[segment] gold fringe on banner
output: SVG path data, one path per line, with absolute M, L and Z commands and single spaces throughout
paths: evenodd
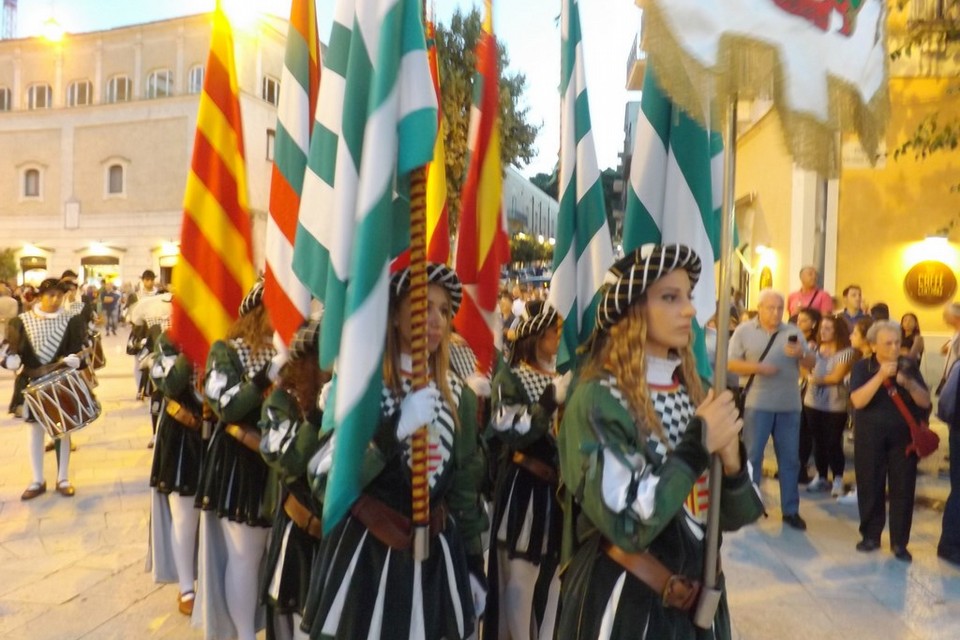
M 885 133 L 889 107 L 888 77 L 889 59 L 884 55 L 883 82 L 874 96 L 865 104 L 854 85 L 832 75 L 828 76 L 828 119 L 823 123 L 807 113 L 794 111 L 785 98 L 786 82 L 776 46 L 740 35 L 724 35 L 719 39 L 717 62 L 714 68 L 706 68 L 681 46 L 654 0 L 637 0 L 644 9 L 643 45 L 660 86 L 675 103 L 708 128 L 719 129 L 714 123 L 722 122 L 723 108 L 732 98 L 753 99 L 765 96 L 772 86 L 772 100 L 781 120 L 787 146 L 798 165 L 829 178 L 837 177 L 840 169 L 838 132 L 854 131 L 871 162 L 877 158 L 876 150 Z M 886 21 L 886 11 L 882 11 L 880 19 Z M 886 50 L 886 28 L 882 31 Z

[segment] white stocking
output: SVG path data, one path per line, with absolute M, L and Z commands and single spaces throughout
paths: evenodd
M 547 600 L 544 612 L 542 624 L 537 637 L 548 640 L 554 638 L 556 621 L 559 606 L 560 582 L 557 570 L 555 570 L 550 582 Z
M 503 633 L 504 626 L 512 640 L 524 640 L 532 636 L 533 618 L 532 614 L 534 590 L 539 572 L 539 567 L 525 560 L 508 558 L 508 553 L 504 550 L 498 550 L 499 568 L 501 576 L 500 609 L 500 638 L 505 637 Z
M 195 577 L 194 564 L 197 531 L 200 514 L 200 510 L 194 506 L 194 497 L 172 493 L 167 496 L 172 518 L 172 548 L 178 578 L 179 590 L 181 594 L 194 591 L 194 581 Z
M 59 452 L 58 473 L 57 482 L 59 483 L 68 480 L 69 465 L 71 453 L 71 444 L 69 435 L 65 435 L 60 439 L 59 446 Z
M 222 518 L 221 522 L 227 547 L 227 564 L 225 574 L 225 594 L 229 616 L 237 630 L 237 640 L 255 640 L 256 635 L 255 620 L 258 598 L 258 572 L 262 556 L 265 550 L 269 529 L 245 525 Z
M 30 456 L 30 460 L 33 477 L 32 482 L 38 484 L 42 483 L 44 479 L 43 468 L 44 442 L 44 430 L 38 423 L 27 423 L 28 433 L 28 449 Z

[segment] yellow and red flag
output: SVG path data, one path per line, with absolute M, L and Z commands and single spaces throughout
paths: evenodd
M 241 118 L 232 34 L 228 20 L 218 2 L 214 13 L 211 43 L 199 105 L 193 155 L 185 193 L 179 262 L 173 276 L 175 291 L 171 331 L 174 339 L 193 364 L 204 365 L 211 343 L 223 337 L 237 317 L 240 303 L 256 279 L 251 246 L 251 231 Z
M 460 334 L 465 338 L 477 357 L 479 371 L 489 371 L 493 361 L 500 268 L 509 258 L 509 245 L 502 216 L 502 172 L 500 152 L 499 107 L 498 81 L 499 77 L 497 43 L 493 33 L 491 0 L 486 0 L 484 21 L 477 47 L 477 71 L 474 78 L 474 101 L 469 129 L 467 175 L 461 196 L 461 214 L 457 238 L 456 270 L 464 286 L 464 298 L 454 324 Z

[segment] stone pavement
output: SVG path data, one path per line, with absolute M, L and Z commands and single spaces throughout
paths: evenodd
M 202 638 L 176 610 L 176 586 L 155 584 L 144 570 L 149 504 L 148 477 L 152 451 L 146 448 L 150 430 L 147 404 L 135 400 L 131 358 L 124 353 L 125 331 L 120 336 L 105 338 L 108 366 L 101 371 L 97 393 L 105 409 L 100 419 L 74 436 L 79 448 L 71 457 L 72 478 L 78 493 L 71 500 L 51 491 L 56 477 L 54 454 L 45 454 L 48 493 L 26 504 L 18 499 L 29 480 L 25 428 L 4 412 L 0 418 L 0 639 L 41 640 L 175 638 Z M 935 557 L 941 515 L 938 509 L 947 494 L 947 479 L 936 472 L 943 459 L 940 452 L 922 464 L 911 546 L 915 561 L 908 566 L 894 559 L 887 548 L 867 555 L 853 550 L 858 539 L 856 506 L 841 506 L 826 495 L 801 492 L 801 512 L 810 527 L 805 534 L 782 526 L 776 482 L 767 479 L 763 488 L 770 517 L 751 527 L 725 537 L 723 553 L 735 638 L 749 640 L 825 638 L 960 639 L 960 570 Z M 0 369 L 0 408 L 5 409 L 12 387 L 12 375 Z M 847 481 L 853 478 L 852 464 L 848 466 Z

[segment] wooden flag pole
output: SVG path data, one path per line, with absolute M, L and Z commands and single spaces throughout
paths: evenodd
M 411 334 L 413 391 L 425 388 L 429 383 L 426 329 L 427 321 L 426 207 L 426 167 L 419 167 L 411 172 L 410 195 L 410 284 Z M 411 455 L 412 465 L 412 518 L 414 535 L 413 548 L 415 561 L 425 561 L 429 555 L 429 518 L 430 510 L 428 448 L 428 429 L 424 424 L 413 434 Z
M 734 208 L 737 116 L 737 98 L 735 93 L 726 110 L 725 133 L 723 163 L 723 194 L 719 262 L 719 307 L 717 315 L 717 341 L 713 388 L 717 395 L 727 389 L 727 355 L 729 339 L 730 303 L 730 266 L 733 249 Z M 723 473 L 722 463 L 718 454 L 712 454 L 709 475 L 709 499 L 703 589 L 694 618 L 695 625 L 703 629 L 711 628 L 721 594 L 718 583 L 720 498 Z

